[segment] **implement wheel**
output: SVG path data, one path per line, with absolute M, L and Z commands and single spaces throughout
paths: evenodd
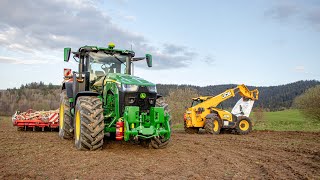
M 220 133 L 221 128 L 222 124 L 221 126 L 221 121 L 219 117 L 215 115 L 208 115 L 206 118 L 205 125 L 204 127 L 206 132 L 211 134 L 215 134 L 216 135 Z
M 251 121 L 249 117 L 241 116 L 240 117 L 239 115 L 238 120 L 236 124 L 236 129 L 235 127 L 237 134 L 241 134 L 242 135 L 247 134 L 252 131 L 252 125 Z
M 73 137 L 71 122 L 70 106 L 68 98 L 65 90 L 64 89 L 60 95 L 60 101 L 59 120 L 59 137 L 61 137 L 63 139 L 72 139 Z
M 75 139 L 75 145 L 78 150 L 92 150 L 101 149 L 103 145 L 104 131 L 104 120 L 102 104 L 101 100 L 97 97 L 91 96 L 82 96 L 77 99 L 75 110 L 75 116 L 74 125 L 75 129 L 74 133 Z

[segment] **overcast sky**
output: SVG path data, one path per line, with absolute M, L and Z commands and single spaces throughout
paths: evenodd
M 265 86 L 284 84 L 300 80 L 320 80 L 320 0 L 292 0 L 284 1 L 280 0 L 252 1 L 216 1 L 210 0 L 204 1 L 163 0 L 159 1 L 141 0 L 44 0 L 0 0 L 0 62 L 1 72 L 0 89 L 18 87 L 22 84 L 42 81 L 46 83 L 61 84 L 64 66 L 76 69 L 76 62 L 63 63 L 63 47 L 71 47 L 75 50 L 81 46 L 86 45 L 106 46 L 110 42 L 114 42 L 119 49 L 130 49 L 131 45 L 137 56 L 144 56 L 145 52 L 153 55 L 154 67 L 149 69 L 144 61 L 135 64 L 135 75 L 156 83 L 177 84 L 189 84 L 202 86 L 231 83 L 242 83 L 250 85 Z

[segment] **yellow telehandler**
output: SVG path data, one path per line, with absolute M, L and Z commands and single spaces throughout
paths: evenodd
M 208 133 L 213 134 L 219 134 L 221 130 L 234 130 L 238 134 L 248 134 L 252 129 L 252 125 L 251 121 L 249 117 L 251 111 L 255 100 L 258 100 L 259 93 L 258 89 L 250 90 L 243 83 L 234 88 L 228 89 L 220 94 L 213 96 L 202 96 L 191 99 L 193 100 L 191 107 L 187 109 L 184 115 L 184 128 L 187 133 L 198 133 L 199 129 L 202 128 Z M 241 97 L 234 107 L 231 112 L 221 109 L 217 107 L 222 102 L 235 96 L 238 93 Z

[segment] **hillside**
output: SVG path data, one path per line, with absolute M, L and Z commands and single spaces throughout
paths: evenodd
M 257 87 L 253 86 L 249 86 L 248 85 L 249 89 L 253 89 L 258 88 L 260 93 L 259 94 L 259 100 L 255 103 L 255 107 L 262 107 L 271 111 L 283 110 L 291 107 L 293 102 L 294 98 L 300 95 L 308 89 L 315 86 L 320 84 L 320 81 L 311 80 L 313 81 L 299 81 L 291 83 L 284 85 L 263 87 L 259 86 Z M 189 88 L 194 89 L 201 95 L 216 95 L 228 89 L 236 86 L 236 84 L 218 85 L 207 86 L 203 87 L 188 85 L 169 85 L 161 84 L 157 86 L 158 91 L 161 95 L 166 96 L 172 91 L 178 88 Z M 228 108 L 233 107 L 236 102 L 240 97 L 235 97 L 237 98 L 232 98 L 225 102 L 223 102 L 223 107 Z
M 46 85 L 42 82 L 38 83 L 35 82 L 23 85 L 19 88 L 8 89 L 4 91 L 0 91 L 0 115 L 12 115 L 16 110 L 25 111 L 30 108 L 38 110 L 58 109 L 59 105 L 60 94 L 59 85 L 51 85 L 53 84 Z M 301 94 L 307 89 L 316 85 L 320 84 L 320 81 L 299 81 L 292 83 L 278 86 L 258 87 L 249 86 L 250 89 L 258 88 L 260 92 L 260 96 L 259 101 L 256 102 L 255 106 L 262 107 L 271 111 L 281 110 L 289 108 L 292 106 L 293 99 L 297 96 Z M 229 88 L 237 86 L 233 84 L 221 85 L 215 85 L 202 87 L 189 85 L 173 85 L 159 84 L 157 86 L 158 92 L 165 97 L 172 91 L 178 88 L 188 88 L 195 89 L 200 95 L 215 95 L 220 93 Z M 233 106 L 239 98 L 233 98 L 223 103 L 224 108 L 228 108 Z

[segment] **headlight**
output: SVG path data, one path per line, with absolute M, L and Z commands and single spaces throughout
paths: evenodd
M 131 92 L 135 92 L 138 91 L 139 86 L 137 85 L 123 84 L 122 83 L 122 87 L 123 91 Z
M 157 92 L 156 86 L 147 86 L 147 87 L 150 93 L 151 92 Z

